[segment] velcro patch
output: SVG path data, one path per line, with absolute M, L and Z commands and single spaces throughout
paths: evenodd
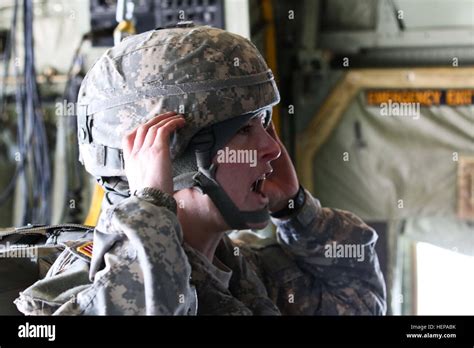
M 76 251 L 88 257 L 88 258 L 92 258 L 93 248 L 93 242 L 91 241 L 89 241 L 82 244 L 76 248 Z

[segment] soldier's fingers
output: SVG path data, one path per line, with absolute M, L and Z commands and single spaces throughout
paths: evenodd
M 147 134 L 143 143 L 142 148 L 144 148 L 149 147 L 153 145 L 159 129 L 170 122 L 174 120 L 179 118 L 183 119 L 183 115 L 174 115 L 161 121 L 154 125 L 149 128 Z
M 167 123 L 163 125 L 157 130 L 157 134 L 154 141 L 154 146 L 159 146 L 168 145 L 169 143 L 169 138 L 171 133 L 184 126 L 185 125 L 185 121 L 184 117 L 180 117 L 174 119 Z
M 122 139 L 122 146 L 124 157 L 128 157 L 132 150 L 136 134 L 136 131 L 134 131 L 130 133 L 125 135 Z
M 173 111 L 172 111 L 164 113 L 160 114 L 159 114 L 153 117 L 143 124 L 143 126 L 149 127 L 167 118 L 172 116 L 177 115 L 177 113 Z
M 176 112 L 169 112 L 167 113 L 161 114 L 149 120 L 145 123 L 144 124 L 139 126 L 136 130 L 136 135 L 134 141 L 133 148 L 132 152 L 138 152 L 141 148 L 145 139 L 147 133 L 149 128 L 154 125 L 166 119 L 175 115 L 176 115 Z

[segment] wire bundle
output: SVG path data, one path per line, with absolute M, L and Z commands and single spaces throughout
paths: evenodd
M 24 74 L 25 98 L 25 113 L 26 118 L 25 127 L 28 132 L 26 137 L 29 147 L 27 152 L 31 161 L 27 162 L 31 170 L 31 175 L 30 188 L 32 193 L 31 208 L 27 210 L 31 212 L 30 221 L 23 222 L 42 223 L 49 223 L 51 214 L 50 207 L 51 165 L 44 121 L 36 78 L 36 72 L 34 62 L 33 18 L 33 7 L 32 0 L 24 0 L 24 30 L 25 38 L 24 42 L 25 52 Z
M 24 47 L 24 63 L 23 80 L 19 84 L 19 70 L 15 63 L 15 80 L 17 81 L 15 97 L 16 101 L 18 157 L 19 161 L 14 176 L 6 189 L 0 196 L 0 204 L 4 202 L 13 189 L 14 183 L 19 181 L 20 197 L 20 206 L 16 206 L 22 211 L 21 224 L 46 224 L 50 223 L 51 215 L 51 164 L 43 115 L 36 77 L 33 32 L 33 5 L 31 0 L 24 0 L 23 5 Z M 19 4 L 19 0 L 16 0 L 14 10 L 9 47 L 15 57 L 15 37 Z M 7 53 L 6 63 L 11 58 Z

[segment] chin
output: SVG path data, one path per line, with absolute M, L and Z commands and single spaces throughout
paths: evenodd
M 263 229 L 269 225 L 270 219 L 268 219 L 264 222 L 258 223 L 254 223 L 248 224 L 248 227 L 251 229 Z

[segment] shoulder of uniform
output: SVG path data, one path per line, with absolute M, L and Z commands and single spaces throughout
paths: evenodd
M 295 260 L 275 239 L 269 238 L 261 239 L 263 238 L 252 236 L 247 234 L 245 237 L 241 238 L 232 239 L 232 242 L 242 250 L 242 254 L 248 258 L 257 261 L 256 263 L 260 269 L 259 272 L 269 278 L 274 279 L 277 283 L 282 284 L 293 280 L 304 275 L 304 274 L 300 269 Z M 254 238 L 260 238 L 259 240 Z

